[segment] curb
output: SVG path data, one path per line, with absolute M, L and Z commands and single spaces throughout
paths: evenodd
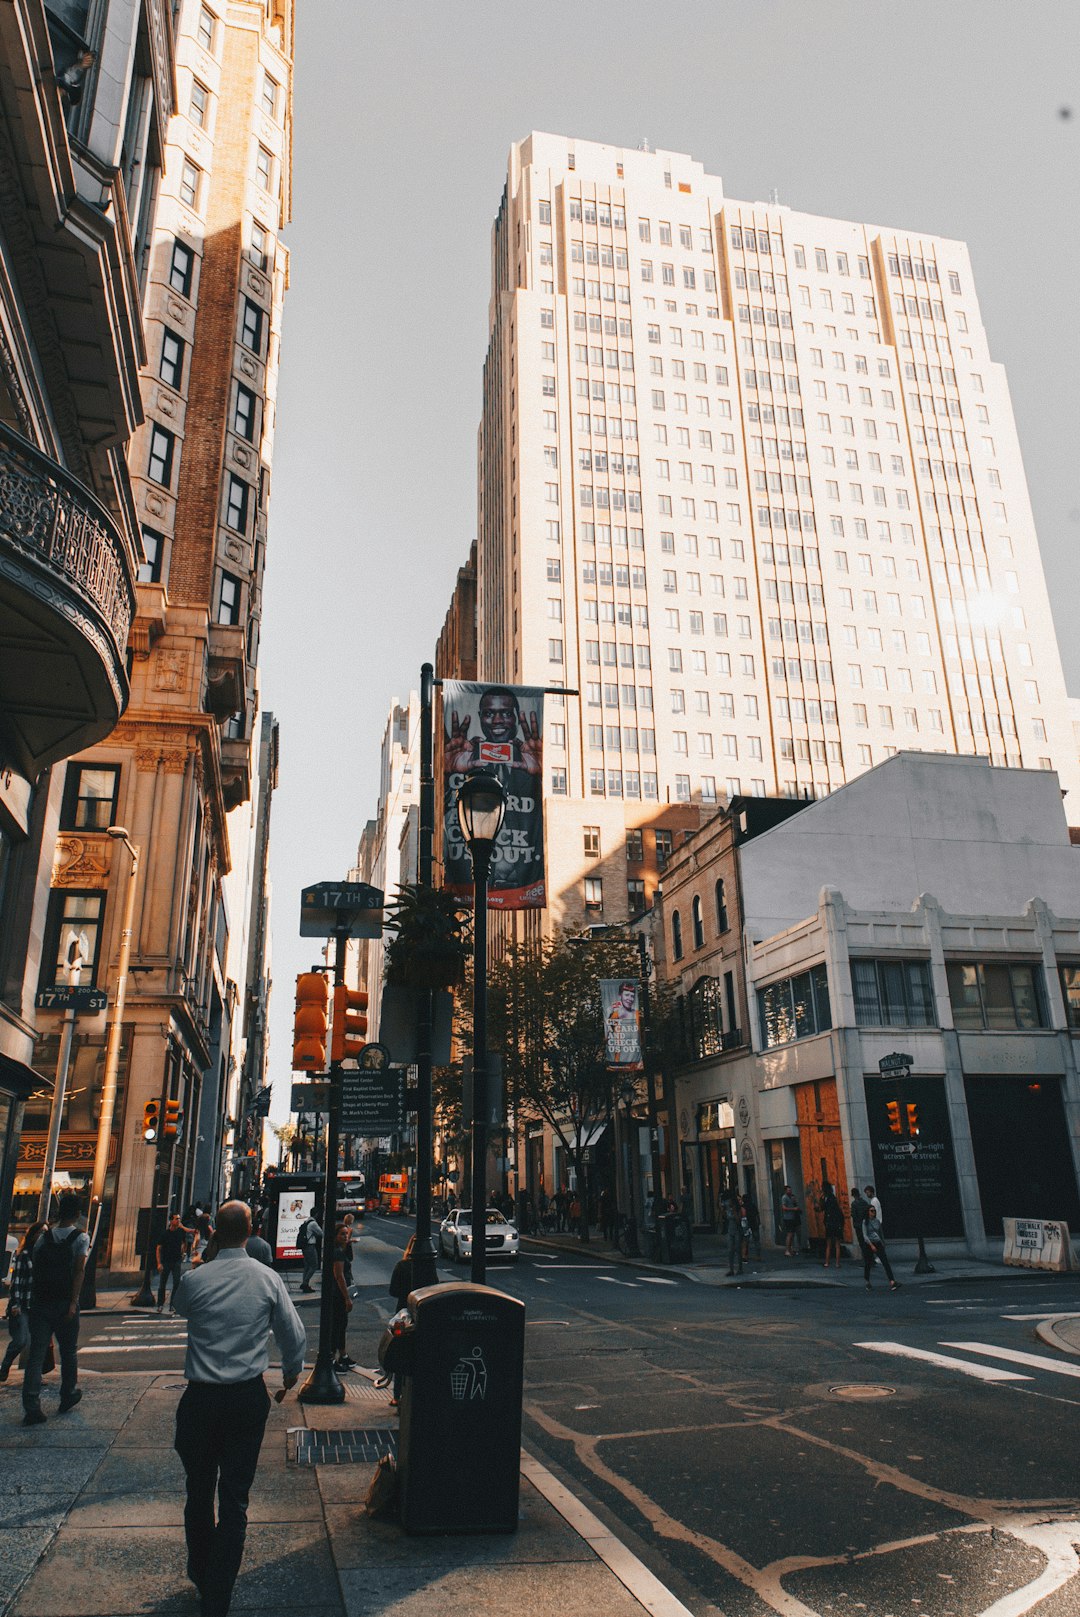
M 1060 1314 L 1038 1322 L 1036 1326 L 1036 1334 L 1043 1343 L 1069 1356 L 1080 1357 L 1080 1346 L 1075 1346 L 1065 1337 L 1060 1328 L 1074 1322 L 1080 1327 L 1080 1314 Z

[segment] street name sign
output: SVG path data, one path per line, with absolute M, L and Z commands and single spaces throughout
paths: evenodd
M 384 896 L 382 891 L 365 883 L 353 882 L 321 882 L 302 890 L 301 899 L 300 932 L 301 937 L 328 937 L 344 928 L 350 937 L 378 938 L 382 936 Z
M 65 1011 L 73 1008 L 77 1013 L 98 1014 L 108 1008 L 108 990 L 91 986 L 75 987 L 59 986 L 41 990 L 36 995 L 35 1004 L 38 1009 Z

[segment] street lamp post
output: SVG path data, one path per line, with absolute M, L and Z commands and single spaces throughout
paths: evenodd
M 96 1306 L 96 1266 L 104 1193 L 116 1099 L 119 1061 L 131 950 L 135 896 L 141 855 L 123 826 L 113 825 L 107 828 L 107 835 L 115 841 L 123 843 L 130 860 L 121 931 L 116 989 L 112 1017 L 108 1031 L 100 1108 L 99 1112 L 89 1214 L 90 1249 L 84 1286 L 85 1306 Z
M 484 1285 L 486 1277 L 486 1180 L 489 1113 L 487 1086 L 487 917 L 488 881 L 491 859 L 506 807 L 506 791 L 501 781 L 491 773 L 477 772 L 467 775 L 458 790 L 457 809 L 459 823 L 472 860 L 474 881 L 473 1075 L 472 1170 L 472 1241 L 470 1278 L 474 1284 Z
M 68 986 L 71 996 L 65 1015 L 52 1103 L 37 1217 L 40 1222 L 49 1218 L 53 1179 L 58 1151 L 77 1012 L 76 1000 L 73 991 L 78 988 L 83 963 L 89 953 L 87 935 L 83 932 L 70 934 L 66 965 Z
M 626 1078 L 618 1093 L 624 1109 L 623 1134 L 620 1166 L 625 1196 L 624 1206 L 626 1210 L 628 1255 L 636 1255 L 638 1251 L 636 1209 L 633 1163 L 633 1131 L 632 1108 L 635 1095 L 634 1085 Z M 616 1106 L 616 1119 L 620 1115 Z

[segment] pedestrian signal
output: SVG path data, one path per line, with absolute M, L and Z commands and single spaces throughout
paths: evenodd
M 325 977 L 318 972 L 300 973 L 297 978 L 294 1023 L 293 1070 L 319 1073 L 325 1069 L 328 1022 L 328 990 Z
M 178 1099 L 165 1099 L 163 1134 L 165 1138 L 179 1139 L 182 1126 L 183 1115 L 180 1109 L 180 1103 Z
M 158 1139 L 160 1127 L 160 1103 L 157 1099 L 146 1102 L 144 1107 L 143 1138 L 146 1143 L 155 1143 Z
M 331 1041 L 331 1062 L 335 1066 L 345 1059 L 358 1056 L 364 1046 L 368 1024 L 366 1013 L 369 995 L 363 990 L 351 990 L 343 985 L 335 985 L 333 999 L 333 1025 Z
M 903 1133 L 899 1100 L 888 1100 L 886 1104 L 886 1109 L 889 1131 L 894 1134 L 899 1134 Z

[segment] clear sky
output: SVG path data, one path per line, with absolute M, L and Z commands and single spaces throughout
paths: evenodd
M 286 302 L 261 662 L 262 701 L 281 721 L 281 775 L 272 818 L 275 1116 L 287 1105 L 294 975 L 317 955 L 296 933 L 301 886 L 346 873 L 377 800 L 380 743 L 392 699 L 406 697 L 433 648 L 475 527 L 475 456 L 490 277 L 489 242 L 511 143 L 535 128 L 635 148 L 640 142 L 693 155 L 737 199 L 778 198 L 796 209 L 966 239 L 993 356 L 1007 368 L 1070 692 L 1080 694 L 1080 641 L 1074 623 L 1080 573 L 1078 261 L 1080 257 L 1080 9 L 1075 0 L 897 0 L 890 5 L 859 0 L 551 0 L 539 7 L 516 0 L 297 0 L 291 285 Z

